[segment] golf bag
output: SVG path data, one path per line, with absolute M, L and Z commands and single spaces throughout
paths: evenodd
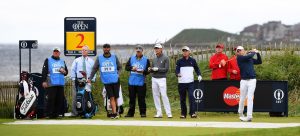
M 24 70 L 21 74 L 21 78 L 19 84 L 19 88 L 18 93 L 16 97 L 15 112 L 15 118 L 20 119 L 32 119 L 36 117 L 37 111 L 36 106 L 37 108 L 37 97 L 39 93 L 37 88 L 34 85 L 33 87 L 33 82 L 29 77 L 29 73 L 25 71 Z
M 104 86 L 103 88 L 103 90 L 102 94 L 104 102 L 104 106 L 107 112 L 107 117 L 111 117 L 110 116 L 112 112 L 112 108 L 110 102 L 110 100 L 106 94 L 106 90 Z M 120 84 L 119 97 L 117 100 L 117 105 L 118 103 L 117 110 L 117 111 L 120 115 L 123 114 L 124 111 L 123 106 L 124 103 L 123 98 L 121 85 Z
M 78 78 L 75 82 L 76 87 L 77 91 L 76 98 L 76 109 L 78 113 L 78 116 L 81 116 L 85 118 L 92 118 L 90 117 L 94 116 L 98 109 L 98 107 L 96 103 L 94 101 L 91 91 L 87 91 L 86 86 L 87 84 L 85 79 L 79 80 Z

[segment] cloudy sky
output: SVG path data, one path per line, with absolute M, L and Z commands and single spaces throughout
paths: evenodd
M 299 14 L 300 16 L 300 0 L 146 0 L 148 1 L 140 0 L 7 0 L 1 1 L 0 8 L 0 43 L 17 43 L 21 39 L 36 39 L 41 43 L 64 44 L 64 17 L 97 17 L 97 40 L 98 44 L 107 43 L 152 43 L 157 40 L 163 42 L 169 39 L 182 30 L 186 28 L 214 28 L 233 33 L 238 33 L 246 26 L 257 23 L 261 24 L 272 20 L 281 21 L 285 24 L 292 25 L 300 22 Z

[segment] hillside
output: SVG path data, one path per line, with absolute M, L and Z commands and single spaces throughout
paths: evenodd
M 227 40 L 227 37 L 233 37 L 237 35 L 215 29 L 184 29 L 168 41 L 167 43 L 173 43 L 171 44 L 178 43 L 196 43 L 211 42 L 215 42 Z

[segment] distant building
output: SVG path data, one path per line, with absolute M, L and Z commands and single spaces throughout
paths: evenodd
M 262 37 L 264 41 L 266 41 L 281 40 L 285 39 L 288 33 L 290 26 L 287 26 L 281 23 L 281 21 L 270 21 L 270 22 L 263 24 L 262 29 L 262 35 L 263 33 Z
M 244 29 L 240 34 L 242 36 L 242 40 L 244 41 L 248 41 L 255 42 L 258 40 L 261 40 L 261 27 L 263 26 L 256 24 L 249 26 L 245 28 Z
M 256 42 L 265 41 L 269 42 L 272 41 L 300 41 L 300 23 L 295 25 L 286 25 L 281 23 L 281 21 L 270 21 L 262 25 L 256 24 L 249 26 L 244 28 L 244 30 L 240 32 L 240 36 L 242 37 L 242 41 Z

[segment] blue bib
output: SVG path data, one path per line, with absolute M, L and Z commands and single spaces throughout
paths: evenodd
M 145 81 L 145 77 L 142 73 L 131 71 L 129 78 L 129 85 L 142 86 L 143 86 Z M 147 58 L 143 56 L 142 58 L 138 60 L 136 56 L 132 56 L 130 60 L 130 63 L 132 67 L 137 67 L 137 71 L 147 70 L 146 68 L 147 62 Z
M 48 70 L 50 74 L 50 86 L 64 86 L 65 84 L 64 76 L 63 74 L 59 72 L 59 69 L 63 67 L 64 69 L 65 67 L 64 60 L 61 59 L 57 60 L 56 60 L 51 57 L 49 57 L 48 60 Z
M 118 81 L 119 76 L 118 75 L 116 60 L 116 56 L 114 54 L 110 54 L 112 55 L 108 58 L 106 58 L 102 55 L 99 55 L 99 64 L 100 74 L 101 82 L 102 80 L 103 84 L 106 84 L 117 83 Z

